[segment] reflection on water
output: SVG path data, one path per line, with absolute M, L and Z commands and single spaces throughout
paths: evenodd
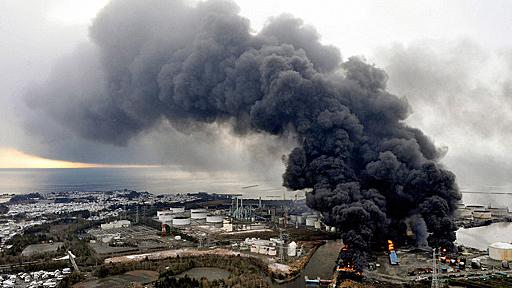
M 486 226 L 471 228 L 466 229 L 462 228 L 457 231 L 457 243 L 466 246 L 482 250 L 486 250 L 488 247 L 488 245 L 494 242 L 512 242 L 512 223 L 493 223 L 493 224 Z

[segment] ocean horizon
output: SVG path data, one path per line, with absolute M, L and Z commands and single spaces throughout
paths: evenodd
M 305 197 L 304 191 L 288 191 L 281 185 L 281 174 L 272 179 L 219 172 L 210 173 L 204 172 L 193 172 L 176 170 L 171 167 L 160 167 L 72 168 L 0 168 L 0 194 L 23 194 L 35 192 L 101 191 L 105 191 L 127 189 L 139 191 L 147 191 L 154 194 L 170 194 L 203 192 L 223 194 L 241 194 L 248 198 L 276 199 L 280 198 L 291 199 L 297 198 L 301 199 Z M 512 194 L 467 194 L 463 193 L 463 203 L 467 205 L 483 205 L 497 207 L 506 206 L 512 209 Z M 461 190 L 492 192 L 504 191 L 504 187 L 487 186 L 487 187 L 465 188 Z M 245 189 L 246 186 L 256 186 Z
M 35 192 L 97 191 L 104 191 L 126 189 L 141 191 L 147 191 L 154 194 L 169 194 L 203 192 L 225 194 L 242 194 L 246 197 L 283 197 L 290 198 L 295 196 L 298 192 L 288 191 L 280 184 L 280 175 L 274 179 L 259 178 L 222 172 L 213 173 L 180 171 L 166 166 L 159 167 L 79 168 L 0 168 L 0 194 L 23 194 Z M 243 188 L 247 186 L 255 186 L 250 188 Z

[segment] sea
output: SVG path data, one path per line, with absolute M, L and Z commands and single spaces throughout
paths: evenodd
M 201 192 L 224 194 L 236 194 L 241 195 L 245 198 L 280 199 L 303 199 L 306 194 L 302 191 L 288 191 L 282 187 L 280 174 L 274 179 L 263 178 L 252 175 L 227 173 L 210 173 L 187 171 L 182 171 L 167 167 L 131 167 L 129 168 L 90 168 L 68 169 L 0 169 L 0 194 L 24 194 L 34 192 L 101 191 L 128 189 L 139 191 L 146 191 L 156 194 L 171 194 Z M 461 228 L 457 233 L 458 243 L 483 250 L 489 244 L 495 241 L 501 241 L 508 242 L 512 241 L 512 223 L 497 223 L 489 226 L 465 229 Z M 494 207 L 508 207 L 512 212 L 512 194 L 485 194 L 463 193 L 462 202 L 467 205 L 482 205 Z M 485 187 L 468 188 L 468 191 L 507 192 L 508 187 L 489 186 Z
M 146 191 L 156 194 L 169 194 L 203 192 L 225 194 L 241 194 L 248 198 L 279 198 L 292 199 L 305 197 L 303 191 L 296 192 L 288 191 L 281 186 L 282 179 L 280 174 L 270 179 L 246 173 L 237 174 L 225 172 L 210 173 L 178 170 L 173 167 L 131 167 L 129 168 L 111 168 L 43 169 L 0 169 L 0 194 L 22 194 L 35 192 L 88 191 L 106 191 L 120 189 L 129 189 L 139 191 Z M 509 207 L 512 211 L 512 194 L 484 194 L 462 193 L 463 197 L 462 202 L 467 205 L 482 205 L 496 207 Z M 465 188 L 462 190 L 490 192 L 506 192 L 508 187 L 489 186 L 485 187 Z
M 0 169 L 0 194 L 23 194 L 35 192 L 97 191 L 105 191 L 125 189 L 140 191 L 147 191 L 154 194 L 170 194 L 203 192 L 223 194 L 240 194 L 248 198 L 279 198 L 292 199 L 304 197 L 304 192 L 297 192 L 287 191 L 281 184 L 281 175 L 277 175 L 275 179 L 271 179 L 240 173 L 217 172 L 211 173 L 187 171 L 181 171 L 171 167 L 131 167 L 129 168 L 118 168 L 36 169 Z

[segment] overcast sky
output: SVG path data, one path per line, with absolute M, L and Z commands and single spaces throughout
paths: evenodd
M 255 32 L 261 29 L 269 17 L 287 13 L 303 19 L 305 23 L 314 26 L 322 36 L 322 42 L 339 48 L 344 59 L 354 55 L 364 56 L 368 61 L 386 70 L 389 76 L 388 87 L 393 93 L 407 98 L 414 112 L 407 121 L 412 125 L 421 128 L 441 147 L 446 147 L 448 151 L 442 162 L 456 173 L 462 187 L 471 187 L 508 185 L 511 168 L 510 144 L 512 139 L 512 100 L 509 96 L 512 92 L 512 39 L 509 35 L 512 24 L 512 1 L 321 1 L 239 0 L 240 14 L 249 19 Z M 29 88 L 44 84 L 56 63 L 90 44 L 88 28 L 96 14 L 108 1 L 100 0 L 69 1 L 65 0 L 2 0 L 0 4 L 0 108 L 1 122 L 0 147 L 5 151 L 17 150 L 48 158 L 71 161 L 140 164 L 168 164 L 190 169 L 246 170 L 250 173 L 263 173 L 279 179 L 282 166 L 280 155 L 285 154 L 293 145 L 284 140 L 239 139 L 222 130 L 213 132 L 222 135 L 213 137 L 206 132 L 187 135 L 175 131 L 168 127 L 160 127 L 133 140 L 125 147 L 103 144 L 83 139 L 56 124 L 48 124 L 53 134 L 42 137 L 26 123 L 35 111 L 27 106 L 22 96 Z

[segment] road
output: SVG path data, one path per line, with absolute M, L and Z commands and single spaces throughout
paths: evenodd
M 488 270 L 484 271 L 478 270 L 471 270 L 469 271 L 461 272 L 445 273 L 441 273 L 438 275 L 439 279 L 444 280 L 451 278 L 466 278 L 468 279 L 479 278 L 483 276 L 489 276 L 494 275 L 498 272 L 502 272 L 506 273 L 510 276 L 512 276 L 512 270 Z M 418 281 L 418 276 L 396 276 L 375 272 L 377 271 L 370 271 L 366 270 L 364 273 L 366 277 L 375 280 L 389 282 L 399 284 L 403 284 Z M 428 274 L 424 274 L 420 276 L 430 277 L 432 276 Z

